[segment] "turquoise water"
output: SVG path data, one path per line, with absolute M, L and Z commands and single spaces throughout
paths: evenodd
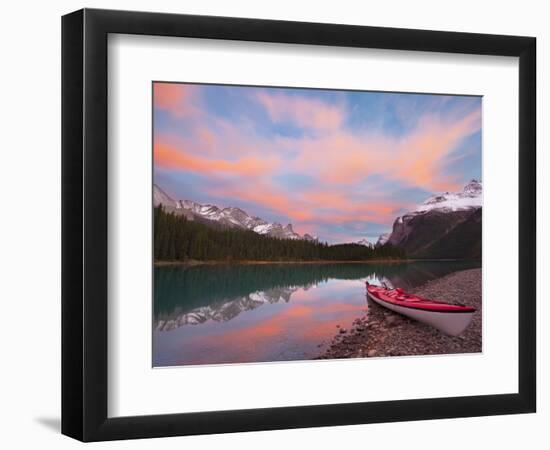
M 408 289 L 452 272 L 480 266 L 479 262 L 449 261 L 426 261 L 418 262 L 375 264 L 273 264 L 251 265 L 182 266 L 154 267 L 153 366 L 164 366 L 302 360 L 312 359 L 321 353 L 339 326 L 349 328 L 355 318 L 364 314 L 368 308 L 365 296 L 365 281 L 376 283 L 385 282 L 389 285 Z

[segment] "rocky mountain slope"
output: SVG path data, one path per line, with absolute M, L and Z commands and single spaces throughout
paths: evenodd
M 405 249 L 409 257 L 426 258 L 476 259 L 481 257 L 482 191 L 482 183 L 476 180 L 472 180 L 458 193 L 445 193 L 431 197 L 419 206 L 417 210 L 396 218 L 393 225 L 392 231 L 387 241 L 393 245 Z M 381 235 L 379 242 L 385 239 Z
M 383 245 L 386 244 L 391 234 L 392 233 L 385 233 L 381 235 L 380 235 L 375 245 L 378 247 Z
M 189 200 L 174 200 L 159 187 L 155 183 L 153 191 L 153 200 L 154 206 L 163 205 L 168 212 L 173 212 L 180 215 L 184 215 L 190 220 L 198 220 L 206 224 L 216 224 L 223 227 L 233 227 L 250 230 L 260 234 L 283 239 L 302 239 L 316 242 L 317 238 L 306 233 L 302 236 L 294 231 L 291 223 L 284 226 L 277 222 L 270 223 L 258 217 L 251 216 L 240 208 L 232 207 L 221 208 L 217 206 L 208 204 L 202 204 Z

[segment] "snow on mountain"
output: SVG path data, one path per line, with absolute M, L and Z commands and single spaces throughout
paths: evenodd
M 385 233 L 381 235 L 380 235 L 375 245 L 378 247 L 383 245 L 386 244 L 391 234 L 392 233 Z
M 361 245 L 373 248 L 373 244 L 370 241 L 365 238 L 355 242 L 355 244 Z
M 290 223 L 285 226 L 276 222 L 270 223 L 258 217 L 251 216 L 240 208 L 234 207 L 221 208 L 215 205 L 207 204 L 202 204 L 189 200 L 174 200 L 169 196 L 158 186 L 154 184 L 154 206 L 161 204 L 174 210 L 181 214 L 188 212 L 198 217 L 219 223 L 225 226 L 234 227 L 251 230 L 259 234 L 265 235 L 282 239 L 304 239 L 316 242 L 317 238 L 306 234 L 303 237 L 294 231 Z
M 296 287 L 288 287 L 284 288 L 276 288 L 264 291 L 257 291 L 247 295 L 224 301 L 208 306 L 203 306 L 180 314 L 176 313 L 171 317 L 166 317 L 157 321 L 155 327 L 157 331 L 169 331 L 187 325 L 192 325 L 201 324 L 209 321 L 220 322 L 228 321 L 234 318 L 243 312 L 252 310 L 264 305 L 273 304 L 281 302 L 288 303 L 293 293 L 299 289 Z
M 404 222 L 408 222 L 414 217 L 425 214 L 432 211 L 442 213 L 475 210 L 482 207 L 482 195 L 483 191 L 481 181 L 473 179 L 466 184 L 462 190 L 455 193 L 446 192 L 430 197 L 417 207 L 415 210 L 398 217 L 395 219 L 392 233 L 384 234 L 380 236 L 376 245 L 379 246 L 384 244 L 390 240 L 394 245 L 396 242 L 396 229 L 400 229 L 404 227 Z
M 317 242 L 318 241 L 318 237 L 317 236 L 313 236 L 307 233 L 306 232 L 303 236 L 304 241 L 305 240 Z
M 153 202 L 154 206 L 158 206 L 159 204 L 176 209 L 180 209 L 181 207 L 180 203 L 174 200 L 159 187 L 155 183 L 153 191 Z
M 434 209 L 441 210 L 454 211 L 472 209 L 478 208 L 482 206 L 482 182 L 472 179 L 463 189 L 463 190 L 456 193 L 452 193 L 446 192 L 429 198 L 418 207 L 416 212 L 420 213 Z

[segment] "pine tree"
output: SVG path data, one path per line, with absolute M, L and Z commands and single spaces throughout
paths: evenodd
M 405 258 L 406 254 L 402 249 L 386 244 L 380 247 L 372 248 L 356 244 L 344 244 L 330 245 L 326 243 L 297 240 L 280 239 L 269 236 L 261 235 L 249 230 L 226 228 L 215 229 L 194 221 L 189 221 L 185 217 L 167 212 L 160 206 L 154 209 L 154 256 L 156 260 L 175 260 L 184 261 L 188 259 L 203 260 L 255 260 L 278 261 L 320 260 L 339 261 L 358 261 L 381 258 Z

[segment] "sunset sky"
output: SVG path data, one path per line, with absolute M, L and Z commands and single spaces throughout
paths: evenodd
M 174 198 L 214 204 L 221 207 L 236 206 L 253 215 L 285 225 L 290 222 L 299 234 L 309 233 L 331 243 L 356 241 L 365 237 L 374 242 L 381 233 L 390 231 L 395 217 L 410 210 L 434 193 L 459 190 L 472 178 L 481 179 L 481 98 L 477 97 L 300 89 L 154 83 L 154 182 Z

